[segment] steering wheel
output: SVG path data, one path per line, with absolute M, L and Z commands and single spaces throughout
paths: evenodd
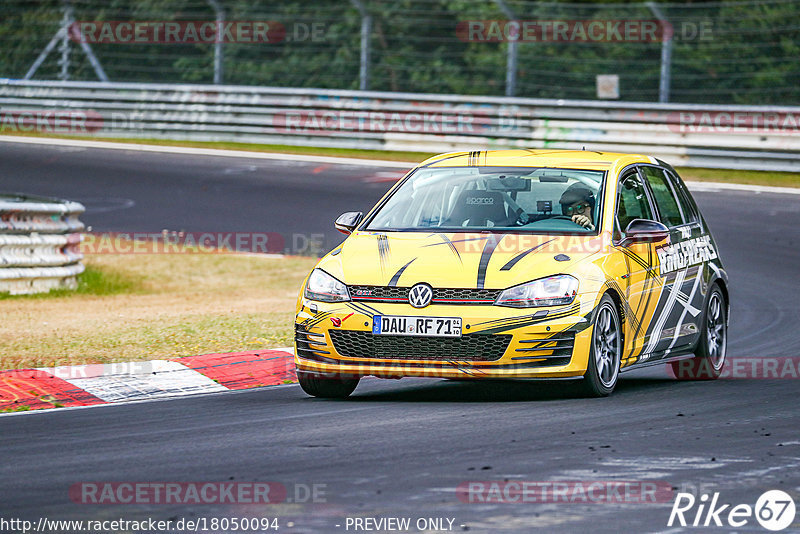
M 524 226 L 530 222 L 530 215 L 523 210 L 525 209 L 520 208 L 514 212 L 515 216 L 516 216 L 512 224 L 519 226 Z
M 572 220 L 572 217 L 563 215 L 557 215 L 550 218 L 555 219 L 563 219 L 568 220 L 573 223 L 582 228 L 589 229 L 587 230 L 594 231 L 595 227 L 593 223 L 590 223 L 590 226 L 584 226 Z

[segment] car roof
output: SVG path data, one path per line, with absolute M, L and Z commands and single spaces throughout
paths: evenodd
M 620 169 L 634 163 L 644 163 L 657 164 L 656 159 L 644 155 L 594 151 L 588 150 L 520 149 L 512 150 L 497 150 L 445 153 L 430 158 L 421 163 L 419 167 L 463 167 L 476 166 L 499 167 L 509 166 L 514 167 L 531 167 L 572 168 L 602 170 Z

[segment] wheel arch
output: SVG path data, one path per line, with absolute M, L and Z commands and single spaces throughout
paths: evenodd
M 603 296 L 607 294 L 613 301 L 618 313 L 620 324 L 620 333 L 622 346 L 624 353 L 626 328 L 625 327 L 627 316 L 623 305 L 623 301 L 622 297 L 614 287 L 609 286 L 600 295 L 598 299 L 598 306 Z
M 714 284 L 718 285 L 722 293 L 725 300 L 726 308 L 726 322 L 729 322 L 730 318 L 730 301 L 728 289 L 727 282 L 723 277 L 719 276 L 713 279 L 709 285 L 709 292 L 710 294 L 710 289 Z

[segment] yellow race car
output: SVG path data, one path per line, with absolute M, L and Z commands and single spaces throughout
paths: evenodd
M 682 377 L 712 379 L 720 376 L 725 360 L 729 308 L 728 279 L 709 229 L 681 178 L 670 165 L 648 156 L 586 151 L 511 150 L 447 153 L 426 160 L 400 180 L 365 217 L 361 212 L 344 213 L 334 225 L 350 237 L 322 258 L 304 282 L 297 302 L 295 332 L 297 377 L 301 386 L 309 395 L 332 398 L 349 396 L 362 376 L 470 379 L 580 379 L 588 395 L 605 396 L 614 390 L 620 372 L 656 363 L 670 363 Z

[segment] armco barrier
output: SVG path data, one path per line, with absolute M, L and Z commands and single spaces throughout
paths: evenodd
M 142 84 L 127 83 L 28 81 L 4 79 L 0 81 L 0 127 L 3 133 L 14 135 L 27 132 L 102 137 L 216 141 L 432 152 L 502 148 L 573 149 L 642 153 L 659 157 L 677 166 L 800 171 L 800 107 L 763 107 L 554 100 L 239 86 Z
M 79 249 L 83 225 L 77 218 L 85 210 L 80 203 L 19 194 L 0 195 L 0 293 L 23 294 L 45 292 L 55 288 L 74 288 L 77 282 L 75 277 L 85 269 L 80 262 L 83 257 Z

